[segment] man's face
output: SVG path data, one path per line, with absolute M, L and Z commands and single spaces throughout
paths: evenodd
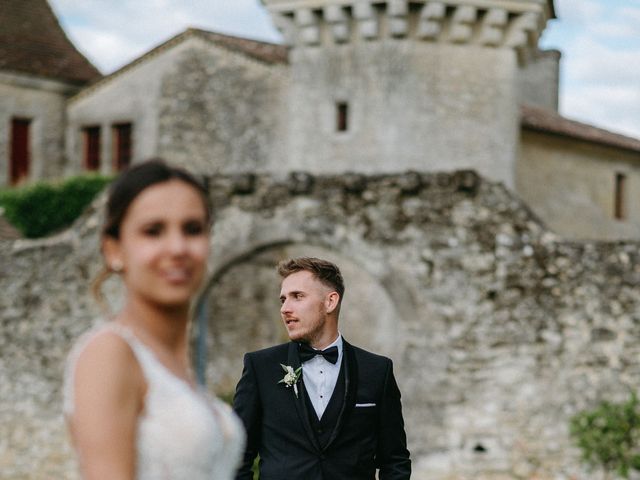
M 280 313 L 289 336 L 292 341 L 304 342 L 314 345 L 325 336 L 328 329 L 326 303 L 327 297 L 331 290 L 315 278 L 312 273 L 304 270 L 292 274 L 283 279 L 281 287 L 280 297 L 281 305 Z

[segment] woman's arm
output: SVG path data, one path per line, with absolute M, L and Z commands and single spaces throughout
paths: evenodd
M 88 480 L 108 479 L 113 480 L 135 480 L 136 430 L 137 420 L 142 411 L 146 384 L 142 371 L 129 345 L 119 336 L 112 332 L 104 332 L 93 339 L 79 356 L 76 366 L 74 378 L 74 410 L 70 419 L 70 430 L 79 459 L 83 479 Z

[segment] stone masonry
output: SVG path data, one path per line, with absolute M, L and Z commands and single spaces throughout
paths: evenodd
M 600 473 L 584 470 L 568 437 L 569 416 L 604 399 L 623 401 L 640 380 L 640 290 L 640 266 L 637 243 L 565 242 L 550 234 L 520 201 L 499 184 L 488 182 L 468 170 L 453 173 L 317 176 L 301 173 L 280 177 L 247 175 L 210 177 L 208 181 L 215 212 L 209 282 L 205 291 L 210 321 L 207 376 L 210 389 L 227 396 L 241 373 L 241 352 L 283 340 L 283 328 L 278 324 L 276 260 L 294 254 L 315 254 L 329 257 L 343 265 L 347 286 L 341 329 L 348 340 L 392 357 L 400 384 L 416 480 L 511 479 L 601 479 Z M 99 268 L 98 239 L 101 199 L 69 231 L 48 240 L 0 242 L 0 478 L 76 478 L 61 411 L 61 382 L 64 359 L 74 339 L 103 315 L 89 294 L 90 281 Z M 107 285 L 107 296 L 118 302 L 116 280 Z

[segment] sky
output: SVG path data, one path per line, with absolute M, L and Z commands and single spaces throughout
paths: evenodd
M 542 48 L 553 48 L 562 51 L 560 95 L 560 111 L 564 116 L 616 132 L 640 138 L 640 0 L 555 0 L 557 19 L 549 22 L 540 42 Z M 190 26 L 214 31 L 263 40 L 279 42 L 281 37 L 272 25 L 266 12 L 259 0 L 49 0 L 67 34 L 77 47 L 105 74 L 110 73 Z

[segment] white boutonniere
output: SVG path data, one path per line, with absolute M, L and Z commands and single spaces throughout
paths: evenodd
M 297 383 L 301 377 L 302 367 L 297 368 L 294 372 L 293 367 L 280 364 L 285 372 L 284 377 L 277 383 L 284 383 L 287 388 L 292 387 L 292 386 L 297 399 L 298 393 Z

